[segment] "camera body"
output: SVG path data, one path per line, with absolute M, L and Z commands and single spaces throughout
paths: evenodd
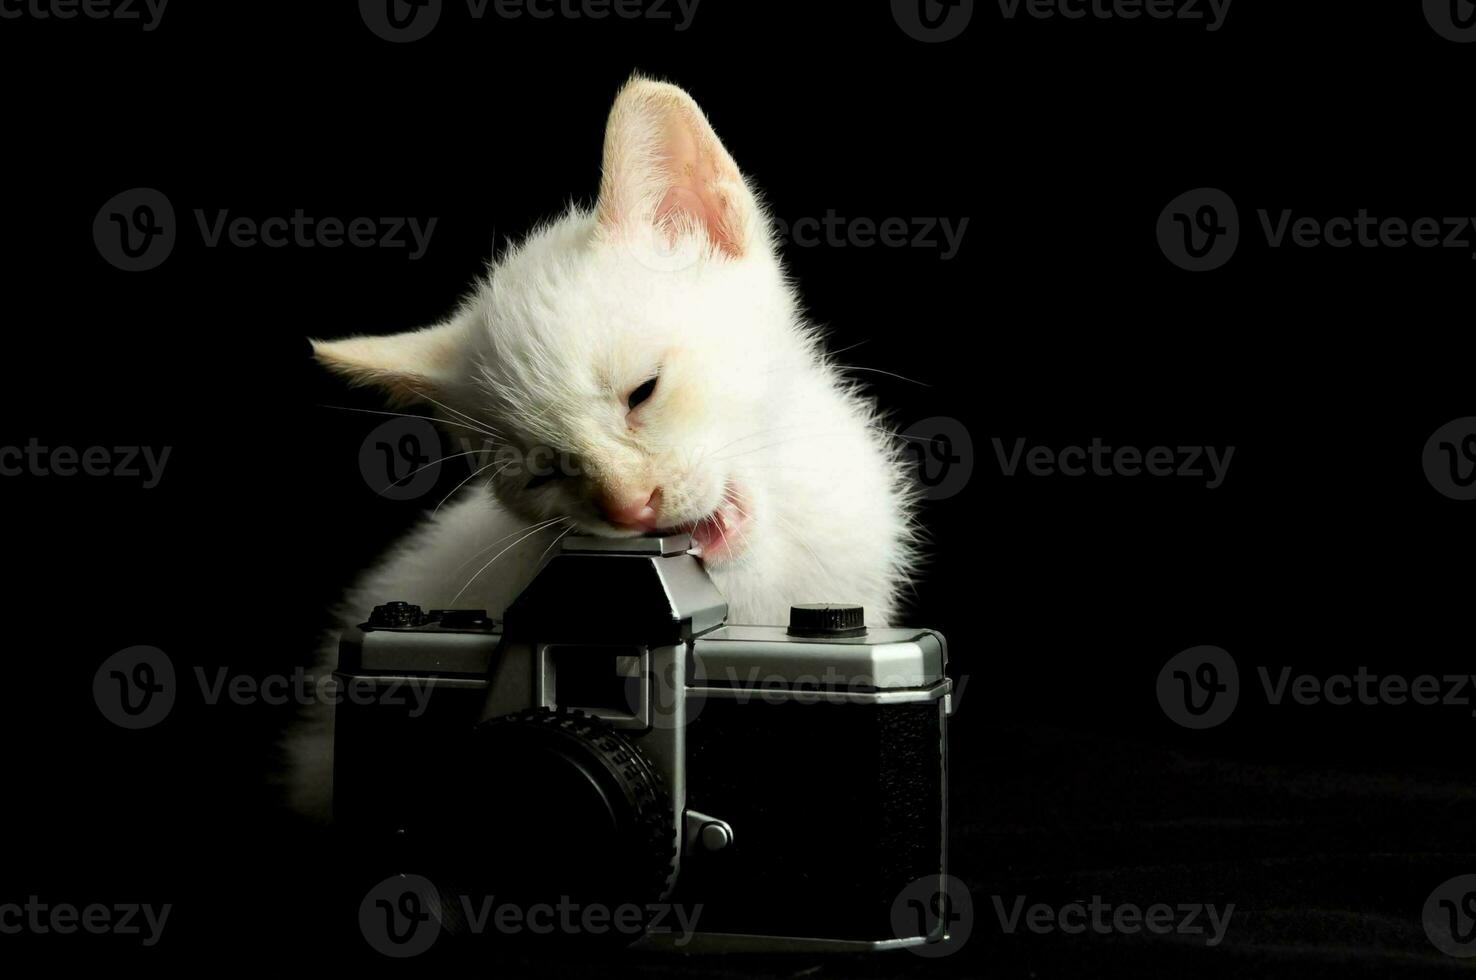
M 338 676 L 351 696 L 340 701 L 335 718 L 335 820 L 393 872 L 429 873 L 475 891 L 547 899 L 574 893 L 588 901 L 700 905 L 698 932 L 682 944 L 689 950 L 881 949 L 941 941 L 944 920 L 898 913 L 905 896 L 945 886 L 947 826 L 946 739 L 951 690 L 944 637 L 922 629 L 866 629 L 859 606 L 795 606 L 789 627 L 727 625 L 727 605 L 683 535 L 629 539 L 570 538 L 496 623 L 477 610 L 424 611 L 390 602 L 341 639 Z M 661 946 L 662 936 L 647 933 L 639 943 Z

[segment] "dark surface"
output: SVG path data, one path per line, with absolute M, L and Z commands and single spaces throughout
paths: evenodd
M 9 617 L 0 901 L 174 903 L 163 941 L 147 950 L 129 936 L 0 935 L 0 957 L 199 970 L 245 964 L 372 973 L 391 968 L 358 935 L 359 857 L 277 808 L 274 737 L 291 708 L 207 700 L 194 675 L 268 678 L 307 663 L 343 584 L 468 472 L 448 465 L 423 497 L 386 499 L 361 474 L 358 451 L 379 421 L 377 399 L 321 376 L 304 337 L 405 329 L 444 316 L 501 241 L 596 190 L 603 116 L 633 68 L 687 85 L 779 216 L 970 217 L 960 250 L 790 246 L 786 256 L 810 309 L 902 427 L 949 417 L 972 436 L 972 482 L 923 514 L 935 544 L 907 620 L 945 633 L 964 690 L 953 734 L 953 868 L 974 896 L 974 934 L 950 957 L 597 958 L 601 974 L 857 977 L 1412 976 L 1461 968 L 1424 937 L 1419 911 L 1439 883 L 1474 871 L 1470 706 L 1268 704 L 1256 671 L 1469 673 L 1475 504 L 1436 494 L 1420 465 L 1426 439 L 1473 408 L 1470 250 L 1268 248 L 1257 215 L 1471 215 L 1468 89 L 1476 48 L 1440 38 L 1414 3 L 1235 4 L 1220 31 L 1171 22 L 1007 20 L 988 2 L 958 40 L 922 45 L 899 30 L 886 4 L 704 1 L 689 31 L 625 21 L 468 21 L 457 3 L 427 40 L 394 46 L 369 34 L 351 4 L 172 3 L 157 31 L 108 21 L 0 19 L 6 175 L 0 239 L 6 381 L 0 388 L 0 446 L 172 446 L 158 487 L 123 478 L 0 477 Z M 1127 935 L 1003 935 L 990 896 L 1060 903 L 1097 894 L 1114 903 L 1236 903 L 1224 943 Z M 193 213 L 288 217 L 299 207 L 314 215 L 439 217 L 429 250 L 204 247 Z M 1237 446 L 1227 480 L 1003 476 L 994 446 Z M 1166 261 L 1153 230 L 1168 201 L 1194 187 L 1220 187 L 1239 204 L 1246 241 L 1224 269 L 1191 275 Z M 141 643 L 166 650 L 189 690 L 162 725 L 129 732 L 104 719 L 89 692 L 108 656 Z M 90 232 L 104 201 L 135 186 L 160 188 L 178 211 L 181 241 L 160 269 L 127 274 L 102 260 Z M 1154 693 L 1160 669 L 1181 650 L 1221 646 L 1240 664 L 1241 704 L 1224 725 L 1195 732 L 1170 722 Z M 524 953 L 481 965 L 494 976 L 568 975 L 569 963 Z M 836 750 L 800 744 L 797 759 Z

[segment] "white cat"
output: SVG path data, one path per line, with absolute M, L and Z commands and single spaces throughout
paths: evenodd
M 373 604 L 395 598 L 431 607 L 506 608 L 564 533 L 629 536 L 660 529 L 686 530 L 730 606 L 729 622 L 783 624 L 794 602 L 843 601 L 864 604 L 869 625 L 890 623 L 915 562 L 912 483 L 874 406 L 828 361 L 784 274 L 765 211 L 696 103 L 678 87 L 636 77 L 619 92 L 607 125 L 599 200 L 592 212 L 575 207 L 499 259 L 454 317 L 439 325 L 399 335 L 313 342 L 318 360 L 357 383 L 379 386 L 396 405 L 419 403 L 468 446 L 478 472 L 459 493 L 358 583 L 342 610 L 344 623 L 361 622 Z M 331 748 L 326 720 L 319 736 L 293 743 L 295 795 L 307 807 L 328 792 Z

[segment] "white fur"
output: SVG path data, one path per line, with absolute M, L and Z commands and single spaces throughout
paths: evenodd
M 503 611 L 564 532 L 622 534 L 602 520 L 594 501 L 599 492 L 639 493 L 659 486 L 664 527 L 717 512 L 735 487 L 745 514 L 731 557 L 708 566 L 730 606 L 730 623 L 784 623 L 791 603 L 826 601 L 861 602 L 871 624 L 891 623 L 914 560 L 911 488 L 892 442 L 872 405 L 828 362 L 783 273 L 765 214 L 694 102 L 675 87 L 636 78 L 619 95 L 607 130 L 601 200 L 593 210 L 572 209 L 499 259 L 454 317 L 436 328 L 392 337 L 315 344 L 320 360 L 357 381 L 379 385 L 400 402 L 424 399 L 450 432 L 489 454 L 470 457 L 491 467 L 397 547 L 352 590 L 342 611 L 344 623 L 361 622 L 372 605 L 387 599 Z M 528 474 L 515 465 L 501 471 L 492 447 L 546 445 L 577 455 L 582 476 L 527 490 Z M 300 801 L 323 795 L 331 746 L 319 738 L 296 741 L 294 782 Z M 627 413 L 627 394 L 660 370 L 651 401 Z

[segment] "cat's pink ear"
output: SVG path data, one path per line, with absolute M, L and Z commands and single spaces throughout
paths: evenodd
M 714 249 L 734 258 L 744 256 L 758 237 L 759 208 L 739 169 L 715 133 L 698 104 L 677 86 L 636 77 L 626 84 L 617 97 L 607 124 L 603 154 L 603 171 L 597 215 L 601 228 L 615 237 L 644 236 L 655 230 L 666 247 L 688 235 L 703 234 Z
M 459 318 L 440 325 L 399 334 L 380 336 L 359 336 L 333 341 L 311 340 L 314 354 L 319 362 L 358 385 L 375 386 L 385 391 L 392 403 L 400 404 L 441 398 L 456 378 L 456 370 L 466 355 L 466 325 Z

